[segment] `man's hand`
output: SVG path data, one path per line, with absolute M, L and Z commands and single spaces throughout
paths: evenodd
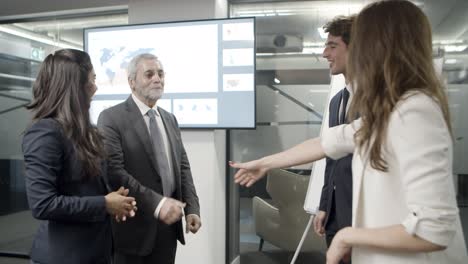
M 191 214 L 187 216 L 186 217 L 186 233 L 192 232 L 193 234 L 197 233 L 197 232 L 201 226 L 201 220 L 199 216 L 195 214 Z
M 178 221 L 182 218 L 183 214 L 183 210 L 186 204 L 172 198 L 166 198 L 160 210 L 159 215 L 159 219 L 163 222 L 168 225 L 170 225 Z
M 313 222 L 314 226 L 314 230 L 316 234 L 320 236 L 324 236 L 325 232 L 324 226 L 323 226 L 327 213 L 324 211 L 318 211 L 318 213 L 314 218 Z

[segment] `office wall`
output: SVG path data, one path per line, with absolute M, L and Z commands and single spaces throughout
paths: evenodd
M 78 9 L 94 8 L 114 6 L 127 5 L 129 1 L 127 0 L 81 0 L 77 1 L 59 0 L 0 0 L 0 19 L 5 16 L 11 17 L 21 15 L 37 13 L 60 11 Z
M 22 105 L 26 104 L 31 97 L 31 90 L 21 89 L 17 87 L 19 82 L 15 79 L 5 78 L 0 77 L 0 136 L 1 142 L 0 155 L 0 159 L 22 159 L 21 143 L 22 134 L 29 119 L 29 114 Z M 26 59 L 14 59 L 9 56 L 14 56 L 20 58 L 27 58 L 30 56 L 31 48 L 30 42 L 19 39 L 11 39 L 0 35 L 0 74 L 7 75 L 14 75 L 14 72 L 24 71 L 24 77 L 28 77 L 27 71 L 31 72 L 31 63 Z
M 454 145 L 453 168 L 453 174 L 468 175 L 468 165 L 466 156 L 468 148 L 468 109 L 468 84 L 450 84 L 448 87 L 448 94 L 453 133 Z
M 211 19 L 212 18 L 225 18 L 227 15 L 227 0 L 199 0 L 195 1 L 181 0 L 129 0 L 129 23 L 133 24 L 155 22 L 160 22 L 184 20 Z
M 22 135 L 26 126 L 26 122 L 30 119 L 29 114 L 26 109 L 21 107 L 22 108 L 17 109 L 4 113 L 0 114 L 0 122 L 2 125 L 0 128 L 0 135 L 2 146 L 0 149 L 0 159 L 8 160 L 11 159 L 23 159 L 22 151 L 21 149 Z M 26 102 L 8 98 L 0 97 L 0 101 L 1 111 L 8 109 L 17 107 L 24 104 Z M 14 94 L 20 97 L 26 97 L 25 95 L 21 94 Z M 10 96 L 13 93 L 9 93 Z

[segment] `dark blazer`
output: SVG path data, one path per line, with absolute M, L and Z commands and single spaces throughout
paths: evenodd
M 152 252 L 156 239 L 158 226 L 161 222 L 154 218 L 155 209 L 163 197 L 163 192 L 161 178 L 159 174 L 155 156 L 147 126 L 139 110 L 131 95 L 126 101 L 103 111 L 98 118 L 98 126 L 105 138 L 105 144 L 109 159 L 108 170 L 109 181 L 113 189 L 122 186 L 130 189 L 130 193 L 137 201 L 138 211 L 135 217 L 128 220 L 124 225 L 118 224 L 113 225 L 114 241 L 116 250 L 129 254 L 144 256 Z M 181 138 L 179 127 L 175 116 L 159 107 L 158 109 L 164 124 L 170 145 L 176 188 L 173 198 L 186 203 L 185 214 L 200 214 L 198 197 L 194 186 L 189 163 Z M 185 244 L 181 221 L 175 223 L 178 241 Z
M 352 214 L 352 154 L 351 154 L 337 160 L 333 160 L 329 158 L 326 158 L 326 165 L 324 179 L 324 184 L 321 195 L 319 210 L 327 212 L 327 216 L 324 223 L 325 229 L 327 229 L 327 224 L 331 219 L 329 218 L 331 211 L 334 187 L 336 188 L 334 193 L 335 205 L 335 212 L 333 213 L 339 229 L 347 226 L 351 226 Z M 331 127 L 339 125 L 340 106 L 342 99 L 342 91 L 340 91 L 331 100 L 329 108 L 329 127 Z
M 111 263 L 112 251 L 112 238 L 110 220 L 106 210 L 104 195 L 108 193 L 103 176 L 95 177 L 88 180 L 82 179 L 81 168 L 81 163 L 77 158 L 73 145 L 65 136 L 61 126 L 58 122 L 52 119 L 43 119 L 34 123 L 25 133 L 22 144 L 25 164 L 25 178 L 28 201 L 34 217 L 42 221 L 34 240 L 31 251 L 31 260 L 45 264 L 65 263 L 69 264 L 100 263 Z M 105 174 L 105 167 L 103 167 L 103 174 Z

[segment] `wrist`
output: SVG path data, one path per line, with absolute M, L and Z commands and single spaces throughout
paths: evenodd
M 355 231 L 355 229 L 351 227 L 345 227 L 339 232 L 341 233 L 340 238 L 341 242 L 347 246 L 353 247 L 352 246 L 354 242 L 353 239 L 353 235 Z
M 269 156 L 267 156 L 260 159 L 260 167 L 265 169 L 266 171 L 270 171 L 268 170 L 272 169 L 272 163 L 269 159 Z
M 110 201 L 109 200 L 109 196 L 108 198 L 109 194 L 108 194 L 104 196 L 104 200 L 106 208 L 108 207 Z
M 106 211 L 110 214 L 112 214 L 111 203 L 110 196 L 109 198 L 110 194 L 108 194 L 104 196 L 104 204 Z

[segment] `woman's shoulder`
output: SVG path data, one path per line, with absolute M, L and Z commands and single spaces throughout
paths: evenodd
M 421 91 L 410 91 L 403 95 L 396 105 L 392 115 L 391 121 L 401 120 L 408 116 L 418 116 L 427 120 L 437 120 L 437 122 L 443 122 L 444 119 L 441 106 L 436 100 L 435 98 L 428 94 Z
M 421 91 L 415 90 L 411 91 L 409 91 L 403 95 L 396 105 L 396 109 L 399 110 L 411 108 L 430 109 L 434 109 L 434 107 L 439 108 L 438 104 L 434 98 L 428 94 Z
M 44 129 L 57 130 L 61 130 L 61 125 L 56 119 L 50 118 L 41 118 L 43 119 L 39 119 L 32 122 L 29 129 Z
M 52 118 L 44 118 L 42 119 L 36 120 L 32 122 L 30 126 L 26 129 L 25 133 L 25 137 L 36 136 L 41 136 L 51 134 L 57 136 L 61 136 L 63 131 L 62 128 L 61 124 L 56 120 Z
M 63 145 L 64 139 L 63 134 L 61 126 L 59 122 L 53 119 L 49 118 L 45 118 L 34 121 L 31 125 L 25 132 L 22 141 L 22 145 L 23 153 L 26 155 L 37 152 L 38 153 L 45 153 L 42 151 L 49 151 L 53 148 L 53 151 L 60 151 L 62 143 Z
M 398 102 L 390 117 L 389 126 L 390 130 L 395 129 L 400 132 L 404 129 L 412 130 L 431 129 L 438 127 L 445 128 L 445 121 L 441 106 L 432 96 L 421 91 L 410 91 L 405 94 Z

